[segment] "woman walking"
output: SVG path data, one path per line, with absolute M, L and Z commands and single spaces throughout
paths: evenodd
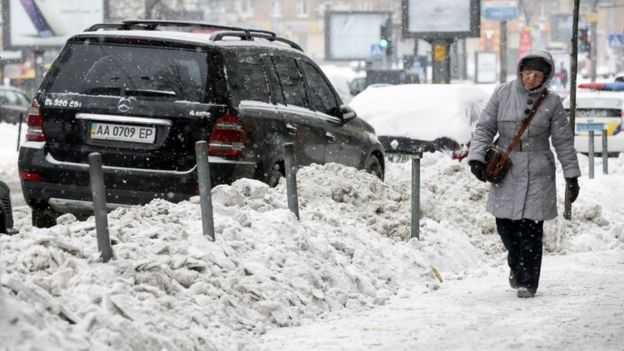
M 485 181 L 484 169 L 486 152 L 498 133 L 498 145 L 506 149 L 533 108 L 537 108 L 528 128 L 510 155 L 512 166 L 501 182 L 491 185 L 486 210 L 496 217 L 497 230 L 508 253 L 508 264 L 510 268 L 509 282 L 512 288 L 517 288 L 517 297 L 534 297 L 538 287 L 541 268 L 542 254 L 543 222 L 557 217 L 555 163 L 551 147 L 551 141 L 562 167 L 567 189 L 572 203 L 577 198 L 579 190 L 578 179 L 580 172 L 574 144 L 574 137 L 559 96 L 546 90 L 547 83 L 553 76 L 555 67 L 551 55 L 542 49 L 529 52 L 518 61 L 517 79 L 498 86 L 487 104 L 477 125 L 471 142 L 468 158 L 472 173 L 480 180 Z M 541 105 L 536 104 L 542 94 L 546 94 Z

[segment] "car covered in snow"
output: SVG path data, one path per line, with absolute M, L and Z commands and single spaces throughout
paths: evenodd
M 409 154 L 418 154 L 423 152 L 450 151 L 453 157 L 461 160 L 466 156 L 472 131 L 489 97 L 487 93 L 478 86 L 466 84 L 405 84 L 401 85 L 373 85 L 354 97 L 350 104 L 359 116 L 374 127 L 386 153 Z

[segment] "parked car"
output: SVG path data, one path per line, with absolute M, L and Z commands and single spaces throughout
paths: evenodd
M 243 177 L 255 178 L 274 186 L 284 174 L 284 143 L 293 142 L 298 166 L 335 162 L 365 170 L 384 178 L 384 151 L 370 125 L 357 117 L 351 108 L 345 105 L 318 66 L 293 42 L 268 31 L 195 23 L 145 20 L 96 25 L 70 38 L 44 78 L 32 103 L 25 142 L 20 149 L 18 165 L 24 197 L 32 212 L 33 226 L 52 226 L 59 213 L 89 214 L 92 210 L 87 163 L 89 153 L 98 152 L 102 157 L 108 204 L 110 208 L 131 204 L 144 204 L 157 197 L 176 202 L 197 194 L 197 177 L 194 144 L 207 139 L 212 185 L 227 183 Z
M 367 121 L 374 127 L 386 153 L 407 154 L 419 154 L 423 152 L 449 151 L 452 157 L 460 160 L 467 156 L 468 146 L 474 126 L 489 97 L 487 93 L 477 86 L 464 84 L 405 84 L 401 85 L 378 85 L 370 86 L 354 97 L 350 104 L 360 117 Z
M 624 82 L 616 83 L 580 83 L 576 98 L 575 129 L 575 147 L 577 151 L 586 154 L 589 152 L 589 130 L 595 130 L 594 145 L 595 154 L 602 155 L 602 132 L 604 131 L 607 136 L 607 152 L 609 156 L 617 156 L 620 152 L 624 152 L 624 133 L 622 130 L 622 124 L 624 117 Z M 570 98 L 568 97 L 562 102 L 569 114 L 570 104 Z
M 11 205 L 10 192 L 9 188 L 4 182 L 0 181 L 0 234 L 8 234 L 10 235 L 18 233 L 18 231 L 12 227 L 14 226 L 13 220 L 12 209 Z
M 0 122 L 14 123 L 18 123 L 21 119 L 25 120 L 30 108 L 30 100 L 22 90 L 13 87 L 5 86 L 0 86 Z
M 415 73 L 407 70 L 399 69 L 368 69 L 365 76 L 353 79 L 349 84 L 351 95 L 355 96 L 358 94 L 369 86 L 386 85 L 413 84 L 420 83 L 420 77 Z

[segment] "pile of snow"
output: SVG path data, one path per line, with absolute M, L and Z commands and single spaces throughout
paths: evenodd
M 8 182 L 12 180 L 16 180 L 18 175 L 17 166 L 18 152 L 16 151 L 17 147 L 18 127 L 17 125 L 0 122 L 0 181 Z M 22 135 L 22 140 L 24 140 L 25 126 L 23 124 Z
M 202 233 L 198 198 L 176 204 L 157 199 L 146 206 L 112 211 L 108 217 L 115 258 L 107 263 L 101 262 L 97 248 L 94 218 L 81 222 L 71 215 L 60 216 L 57 226 L 47 229 L 31 228 L 27 208 L 15 212 L 19 235 L 0 237 L 0 349 L 27 350 L 38 347 L 54 350 L 124 350 L 147 349 L 256 350 L 257 336 L 270 328 L 297 325 L 338 313 L 374 308 L 414 288 L 426 291 L 437 290 L 443 281 L 481 276 L 491 270 L 505 269 L 505 253 L 495 231 L 493 218 L 484 211 L 488 185 L 475 180 L 465 164 L 452 160 L 445 153 L 426 154 L 421 161 L 421 205 L 420 240 L 410 239 L 411 163 L 388 163 L 385 183 L 364 172 L 335 164 L 302 168 L 297 175 L 301 218 L 299 222 L 287 208 L 286 187 L 283 181 L 275 189 L 248 178 L 212 189 L 216 242 L 209 241 Z M 623 188 L 624 158 L 611 159 L 609 176 L 598 175 L 594 180 L 581 178 L 581 196 L 575 205 L 573 221 L 558 219 L 546 224 L 546 252 L 563 253 L 622 248 L 624 240 L 624 222 L 615 189 Z M 16 151 L 2 148 L 1 170 Z M 581 156 L 583 170 L 587 168 L 587 159 Z M 0 133 L 12 129 L 0 124 Z M 557 199 L 562 210 L 563 197 Z M 559 168 L 558 179 L 564 179 Z

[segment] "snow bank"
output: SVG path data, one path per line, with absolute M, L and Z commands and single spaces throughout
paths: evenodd
M 436 290 L 445 280 L 462 279 L 504 268 L 505 254 L 496 233 L 493 218 L 485 212 L 487 185 L 474 179 L 466 164 L 451 160 L 445 153 L 426 154 L 421 161 L 421 241 L 410 240 L 411 163 L 388 163 L 385 183 L 369 174 L 335 164 L 308 166 L 297 174 L 301 220 L 297 221 L 287 208 L 285 183 L 273 188 L 248 178 L 212 189 L 217 242 L 210 242 L 202 234 L 198 198 L 178 204 L 155 200 L 147 206 L 117 210 L 108 215 L 115 258 L 102 264 L 97 249 L 93 217 L 81 223 L 71 215 L 60 216 L 58 225 L 49 229 L 31 229 L 26 208 L 15 211 L 20 235 L 0 237 L 0 350 L 29 350 L 35 348 L 74 350 L 196 349 L 207 350 L 257 350 L 256 336 L 271 328 L 296 325 L 333 314 L 372 308 L 385 303 L 393 295 L 404 295 L 409 289 Z M 624 158 L 610 159 L 611 175 L 581 180 L 581 195 L 574 207 L 573 221 L 558 219 L 546 223 L 546 252 L 562 253 L 601 250 L 624 246 L 624 226 L 619 198 L 624 181 Z M 3 149 L 2 167 L 16 152 Z M 563 209 L 562 181 L 559 185 L 559 209 Z M 587 169 L 587 159 L 581 155 L 581 168 Z M 15 169 L 6 175 L 15 180 L 17 176 Z M 0 123 L 0 133 L 10 129 Z M 564 179 L 559 168 L 558 179 Z

